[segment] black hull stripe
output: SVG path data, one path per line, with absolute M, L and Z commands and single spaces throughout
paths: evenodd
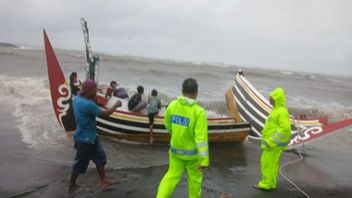
M 235 88 L 233 88 L 233 91 L 235 91 L 235 96 L 241 103 L 241 104 L 245 106 L 244 108 L 254 116 L 258 120 L 264 125 L 265 121 L 266 120 L 260 119 L 262 117 L 258 115 L 253 109 L 249 107 L 239 94 L 235 90 Z M 241 115 L 248 121 L 250 121 L 253 126 L 259 132 L 263 129 L 257 121 L 253 120 L 250 116 L 251 115 L 247 115 L 246 111 L 239 105 L 236 105 L 238 106 L 238 110 Z M 295 126 L 291 123 L 291 129 L 292 131 L 296 131 L 297 130 Z
M 128 126 L 134 127 L 138 127 L 142 129 L 143 130 L 149 130 L 149 123 L 143 123 L 125 120 L 115 118 L 115 117 L 107 117 L 103 118 L 99 118 L 101 119 L 113 123 Z M 236 123 L 231 124 L 226 123 L 228 124 L 210 125 L 208 125 L 208 130 L 217 130 L 234 129 L 241 128 L 245 127 L 249 125 L 248 123 Z M 156 129 L 165 130 L 165 126 L 160 124 L 154 124 L 154 129 Z
M 265 123 L 265 119 L 262 118 L 262 116 L 258 115 L 258 113 L 249 106 L 248 105 L 239 94 L 234 86 L 233 89 L 232 89 L 235 94 L 236 98 L 244 105 L 245 105 L 246 110 L 248 111 L 254 116 L 261 122 L 264 124 Z M 248 100 L 253 100 L 249 102 L 254 102 L 254 100 L 249 96 L 247 92 L 242 88 L 242 89 L 241 92 L 244 97 Z M 291 130 L 294 131 L 296 130 L 296 128 L 291 122 Z M 256 103 L 254 103 L 256 104 L 250 103 L 253 105 L 257 108 L 260 105 Z M 254 122 L 253 119 L 252 122 Z M 268 116 L 267 114 L 266 116 Z M 237 86 L 240 89 L 239 87 Z
M 241 102 L 245 109 L 253 115 L 258 120 L 264 125 L 265 121 L 261 116 L 246 103 L 237 91 L 235 87 L 233 87 L 232 90 L 235 95 L 236 98 Z M 258 110 L 263 113 L 263 111 L 266 112 L 265 110 L 256 103 L 244 89 L 243 87 L 239 86 L 238 87 L 239 83 L 238 82 L 237 87 L 241 92 L 244 97 Z M 262 128 L 259 123 L 258 123 L 254 120 L 242 109 L 240 108 L 243 108 L 239 106 L 239 108 L 238 108 L 241 115 L 245 117 L 247 121 L 250 121 L 254 128 L 258 130 L 259 132 L 263 129 Z M 297 130 L 295 126 L 291 123 L 291 129 L 292 131 L 296 131 Z M 266 116 L 268 115 L 267 113 Z
M 102 120 L 104 121 L 97 120 L 97 125 L 101 127 L 103 127 L 110 130 L 122 133 L 127 133 L 140 134 L 149 133 L 149 126 L 144 128 L 140 127 L 136 128 L 135 126 L 129 126 L 125 125 L 119 126 L 113 125 L 106 123 L 108 121 Z M 223 131 L 225 133 L 231 131 L 249 131 L 250 127 L 250 123 L 246 122 L 248 123 L 242 123 L 236 124 L 232 126 L 220 126 L 212 127 L 208 129 L 209 133 L 216 132 L 216 131 L 219 132 Z M 160 132 L 154 131 L 154 133 L 166 133 L 166 131 L 164 128 L 164 132 Z M 128 127 L 133 127 L 136 129 L 130 128 Z M 118 123 L 113 123 L 116 124 Z
M 236 100 L 237 100 L 243 105 L 241 106 L 242 105 L 237 105 L 239 110 L 241 110 L 243 111 L 239 113 L 243 114 L 242 113 L 246 114 L 246 112 L 244 111 L 246 110 L 251 114 L 260 122 L 264 125 L 265 119 L 264 119 L 255 112 L 240 95 L 234 87 L 233 90 L 235 94 Z M 256 121 L 251 118 L 250 119 L 252 124 L 254 123 L 252 122 L 258 122 Z M 245 108 L 246 109 L 245 110 L 241 109 L 241 108 Z M 242 92 L 241 93 L 246 97 Z M 259 131 L 261 131 L 260 129 Z M 249 119 L 249 116 L 248 117 Z
M 128 126 L 139 127 L 144 129 L 145 128 L 149 129 L 149 122 L 142 123 L 140 122 L 131 121 L 122 119 L 119 119 L 115 117 L 103 117 L 105 118 L 101 118 L 101 119 L 114 123 Z M 165 129 L 164 125 L 162 124 L 158 124 L 154 123 L 154 129 Z
M 112 131 L 114 131 L 127 134 L 145 134 L 149 133 L 149 128 L 145 128 L 145 130 L 143 132 L 139 131 L 132 130 L 124 128 L 122 128 L 114 126 L 108 125 L 104 123 L 102 123 L 98 121 L 97 124 L 97 126 L 102 127 L 108 129 Z M 156 134 L 164 134 L 167 132 L 163 133 L 153 132 Z
M 235 129 L 248 128 L 250 127 L 250 123 L 249 122 L 247 123 L 241 123 L 228 126 L 220 126 L 222 125 L 214 126 L 208 126 L 208 130 L 210 131 L 215 130 L 222 130 Z
M 257 103 L 254 100 L 238 82 L 237 84 L 236 84 L 238 88 L 242 94 L 248 101 L 249 102 L 259 111 L 266 116 L 268 116 L 268 113 Z M 249 107 L 245 101 L 243 101 L 242 97 L 238 94 L 236 89 L 233 86 L 233 91 L 236 95 L 236 97 L 244 103 L 245 103 L 247 109 L 253 109 L 251 108 L 247 108 Z M 264 122 L 266 120 L 256 112 L 255 111 L 256 118 L 261 120 L 260 121 Z
M 240 89 L 242 94 L 244 94 L 245 98 L 249 100 L 251 104 L 253 104 L 256 108 L 258 110 L 263 114 L 266 116 L 270 113 L 266 111 L 265 108 L 264 108 L 254 100 L 252 96 L 246 90 L 244 86 L 246 85 L 246 83 L 240 79 L 235 78 L 237 87 Z M 262 101 L 262 99 L 258 97 L 256 91 L 251 89 L 250 86 L 247 85 L 246 88 L 253 91 L 253 93 L 257 99 L 257 100 Z M 245 85 L 242 85 L 243 84 Z
M 239 111 L 240 115 L 246 119 L 246 121 L 250 122 L 252 127 L 254 127 L 260 134 L 262 130 L 262 127 L 255 121 L 246 113 L 245 112 L 242 108 L 238 108 L 238 113 Z M 251 131 L 250 135 L 257 137 L 259 137 L 258 134 L 254 133 L 256 132 Z
M 133 134 L 149 134 L 149 128 L 142 129 L 142 131 L 138 131 L 130 129 L 123 128 L 109 125 L 98 121 L 97 124 L 98 127 L 101 127 L 118 133 Z M 233 131 L 238 132 L 249 131 L 250 129 L 250 124 L 248 123 L 244 123 L 246 124 L 237 125 L 236 128 L 226 129 L 226 131 L 223 129 L 209 130 L 208 132 L 210 133 L 215 132 L 213 133 L 219 132 L 217 133 L 235 132 Z M 167 133 L 166 131 L 164 132 L 153 132 L 156 134 L 163 134 Z M 222 130 L 224 131 L 221 131 Z
M 264 103 L 265 97 L 258 92 L 245 78 L 241 76 L 242 77 L 236 77 L 235 80 L 237 85 L 243 87 L 241 88 L 247 87 L 247 89 L 251 90 L 255 96 L 251 97 L 249 97 L 250 99 L 253 102 L 259 106 L 260 106 L 260 108 L 256 107 L 257 109 L 257 110 L 261 109 L 264 111 L 260 111 L 261 113 L 266 112 L 264 115 L 268 115 L 270 113 L 266 111 L 266 108 L 271 108 L 264 104 L 260 104 L 256 102 L 255 101 L 253 97 L 254 97 L 258 100 Z M 304 125 L 311 126 L 313 126 L 320 125 L 320 124 L 319 120 L 315 119 L 316 120 L 299 120 L 300 123 Z M 290 115 L 291 118 L 294 118 L 292 117 L 294 116 Z M 294 126 L 290 128 L 295 128 Z M 248 93 L 247 91 L 244 92 Z M 240 84 L 241 82 L 242 84 L 242 85 Z M 247 96 L 245 97 L 249 98 Z M 251 103 L 252 105 L 254 104 L 252 103 Z M 267 116 L 265 116 L 266 119 Z M 291 124 L 293 124 L 292 122 Z M 249 93 L 248 95 L 249 96 Z

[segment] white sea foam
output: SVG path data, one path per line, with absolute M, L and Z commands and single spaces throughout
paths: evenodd
M 0 101 L 14 107 L 13 115 L 16 119 L 16 121 L 20 124 L 17 126 L 21 133 L 23 141 L 31 147 L 43 149 L 48 148 L 48 146 L 56 147 L 60 145 L 69 143 L 65 137 L 65 134 L 57 122 L 54 114 L 52 108 L 49 90 L 46 85 L 47 81 L 43 78 L 34 78 L 24 77 L 20 78 L 10 77 L 2 75 L 0 78 L 0 90 L 1 92 Z
M 22 45 L 18 45 L 19 47 L 15 49 L 26 50 L 38 50 L 41 49 L 39 50 L 43 49 L 43 47 L 37 46 L 28 45 L 24 44 L 20 44 Z
M 22 46 L 19 46 L 19 49 L 25 50 L 29 50 L 34 49 L 32 47 L 24 45 L 20 45 Z
M 281 74 L 288 75 L 293 75 L 294 73 L 290 71 L 280 71 Z
M 75 52 L 77 53 L 70 53 L 69 55 L 73 57 L 81 58 L 85 58 L 86 56 L 85 52 L 80 52 L 82 53 L 78 52 Z
M 304 113 L 311 117 L 315 117 L 328 116 L 329 120 L 333 122 L 336 121 L 347 119 L 352 119 L 352 106 L 344 106 L 340 104 L 336 103 L 324 103 L 309 99 L 306 98 L 301 96 L 296 96 L 294 97 L 289 97 L 289 101 L 288 105 L 290 110 L 291 110 L 291 114 L 296 115 Z

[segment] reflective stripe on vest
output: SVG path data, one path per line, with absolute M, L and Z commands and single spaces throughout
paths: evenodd
M 186 155 L 194 155 L 198 153 L 197 149 L 191 150 L 185 150 L 175 149 L 170 146 L 170 151 L 175 154 Z
M 202 143 L 197 143 L 197 147 L 203 147 L 208 146 L 208 142 L 200 142 Z
M 269 146 L 266 141 L 262 140 L 261 143 L 262 144 L 268 146 Z
M 208 151 L 204 151 L 197 153 L 201 156 L 208 156 L 208 154 L 209 156 Z
M 289 143 L 290 142 L 283 142 L 279 140 L 276 136 L 281 137 L 279 138 L 283 138 L 286 137 L 279 132 L 275 132 L 277 133 L 274 133 L 271 137 L 273 141 L 275 141 L 278 146 L 281 147 L 287 146 Z
M 208 153 L 208 142 L 200 142 L 195 145 L 197 145 L 198 153 L 200 156 L 206 156 L 210 155 Z
M 284 135 L 283 135 L 279 132 L 274 133 L 281 138 L 284 138 Z

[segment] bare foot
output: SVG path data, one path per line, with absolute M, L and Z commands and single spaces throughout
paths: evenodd
M 69 184 L 68 189 L 71 193 L 72 192 L 77 190 L 81 187 L 75 183 L 76 184 Z
M 219 197 L 222 198 L 232 198 L 232 194 L 227 192 L 225 193 L 224 193 Z
M 106 179 L 106 181 L 105 179 L 102 183 L 102 190 L 104 190 L 113 185 L 119 183 L 116 181 L 110 181 Z
M 149 143 L 152 144 L 153 144 L 153 137 L 151 137 Z

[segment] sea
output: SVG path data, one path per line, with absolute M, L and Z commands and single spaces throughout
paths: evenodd
M 92 163 L 88 172 L 78 181 L 86 186 L 75 193 L 67 192 L 67 183 L 75 152 L 73 148 L 72 138 L 66 136 L 56 119 L 51 102 L 45 54 L 42 47 L 24 46 L 0 46 L 0 91 L 1 125 L 0 130 L 1 158 L 4 163 L 0 169 L 0 173 L 3 177 L 0 184 L 0 197 L 154 197 L 161 178 L 167 169 L 168 159 L 168 145 L 132 143 L 102 136 L 102 143 L 108 157 L 107 174 L 121 182 L 107 192 L 99 190 L 99 182 Z M 225 101 L 225 92 L 233 86 L 236 72 L 241 69 L 246 77 L 265 97 L 276 87 L 284 87 L 287 97 L 287 107 L 292 115 L 306 114 L 310 118 L 328 116 L 329 123 L 352 118 L 352 74 L 339 76 L 322 73 L 318 70 L 314 73 L 299 72 L 207 63 L 182 61 L 114 54 L 100 53 L 99 85 L 106 88 L 112 80 L 117 81 L 119 85 L 126 88 L 131 95 L 138 85 L 143 85 L 148 96 L 153 88 L 157 90 L 164 105 L 180 95 L 183 80 L 189 77 L 195 78 L 199 85 L 198 99 L 207 111 L 208 117 L 224 117 L 229 116 Z M 348 197 L 352 191 L 352 128 L 346 128 L 329 136 L 301 148 L 305 159 L 287 168 L 286 173 L 312 197 Z M 278 190 L 274 192 L 258 192 L 250 187 L 260 179 L 260 147 L 258 142 L 250 140 L 240 143 L 211 145 L 211 165 L 205 172 L 202 197 L 220 197 L 224 192 L 236 197 L 304 197 L 301 193 L 280 176 Z M 86 57 L 84 51 L 61 49 L 54 49 L 66 78 L 74 71 L 78 73 L 79 80 L 85 80 Z M 187 179 L 183 178 L 175 192 L 173 197 L 187 197 Z M 281 163 L 298 158 L 297 151 L 284 152 Z

